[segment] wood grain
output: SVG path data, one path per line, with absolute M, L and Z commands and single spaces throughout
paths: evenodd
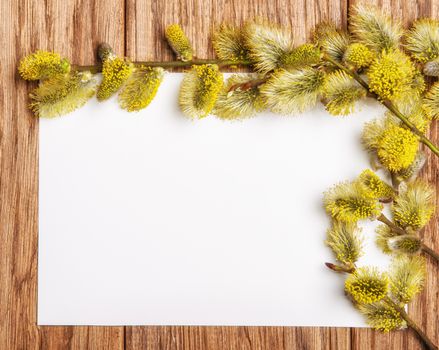
M 172 55 L 163 39 L 163 30 L 166 25 L 176 22 L 181 24 L 193 43 L 198 57 L 214 57 L 209 38 L 214 27 L 223 22 L 238 24 L 255 17 L 268 19 L 291 29 L 291 34 L 297 44 L 308 38 L 314 25 L 321 21 L 333 21 L 341 26 L 347 26 L 347 5 L 361 2 L 378 5 L 406 24 L 421 16 L 439 17 L 439 3 L 434 0 L 370 0 L 366 1 L 330 0 L 311 1 L 307 0 L 167 0 L 109 0 L 105 1 L 91 0 L 5 0 L 0 3 L 1 29 L 0 102 L 2 110 L 0 118 L 0 286 L 0 349 L 254 349 L 418 349 L 419 343 L 412 333 L 403 331 L 385 335 L 369 330 L 334 328 L 250 327 L 36 327 L 38 177 L 38 122 L 26 109 L 29 86 L 16 77 L 16 66 L 19 58 L 36 49 L 53 49 L 72 59 L 77 65 L 94 63 L 96 46 L 103 41 L 110 43 L 117 53 L 135 59 L 171 59 Z M 410 306 L 410 313 L 435 341 L 439 343 L 438 315 L 439 311 L 439 267 L 430 260 L 428 284 L 424 293 Z M 437 215 L 424 232 L 426 243 L 439 250 L 439 239 L 437 231 L 439 220 Z M 431 157 L 423 176 L 438 187 L 439 181 L 438 161 Z M 437 123 L 431 128 L 430 136 L 439 144 L 439 128 Z
M 435 343 L 439 344 L 439 265 L 431 260 L 428 263 L 428 271 L 427 282 L 424 291 L 409 307 L 409 314 L 425 331 Z M 393 18 L 400 19 L 405 26 L 409 25 L 415 19 L 425 17 L 439 18 L 439 2 L 433 1 L 379 0 L 351 0 L 351 5 L 360 4 L 367 4 L 380 6 L 385 11 L 392 14 Z M 389 349 L 413 349 L 422 348 L 419 342 L 412 332 L 400 332 L 388 334 L 382 334 L 371 330 L 359 329 L 352 329 L 352 343 L 353 349 L 372 349 L 376 348 Z M 436 191 L 439 187 L 439 161 L 427 150 L 428 157 L 427 164 L 421 176 L 430 183 L 436 185 Z M 439 216 L 437 212 L 423 233 L 425 244 L 439 251 L 439 239 L 438 235 L 439 221 Z M 430 138 L 435 144 L 439 144 L 439 122 L 434 122 L 429 133 Z M 436 206 L 439 206 L 439 196 L 436 196 Z
M 0 228 L 1 232 L 0 261 L 1 292 L 0 297 L 0 349 L 119 349 L 123 347 L 124 337 L 124 327 L 36 327 L 37 285 L 38 146 L 38 122 L 27 109 L 27 97 L 30 86 L 16 76 L 16 68 L 19 58 L 37 49 L 55 50 L 68 57 L 74 62 L 93 63 L 96 44 L 102 41 L 109 41 L 120 55 L 124 53 L 124 2 L 117 0 L 104 2 L 94 1 L 40 1 L 36 0 L 10 1 L 1 1 L 1 76 L 2 88 L 0 94 L 2 112 L 0 120 L 1 153 L 0 196 Z

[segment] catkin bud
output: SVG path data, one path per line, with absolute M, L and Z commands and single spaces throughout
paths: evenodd
M 438 77 L 439 75 L 439 61 L 438 59 L 434 59 L 436 60 L 429 61 L 424 65 L 423 72 L 425 75 L 430 76 Z
M 178 24 L 172 24 L 166 28 L 165 33 L 166 38 L 170 46 L 173 50 L 177 56 L 177 58 L 184 62 L 192 60 L 193 56 L 193 51 L 189 40 L 182 29 Z

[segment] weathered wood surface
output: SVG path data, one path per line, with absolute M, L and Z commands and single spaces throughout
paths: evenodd
M 304 0 L 140 0 L 109 0 L 105 1 L 81 0 L 4 0 L 0 2 L 1 28 L 0 77 L 1 81 L 0 100 L 2 110 L 0 120 L 0 349 L 254 349 L 418 349 L 420 344 L 411 332 L 400 332 L 384 335 L 370 330 L 325 328 L 243 327 L 36 327 L 38 177 L 38 122 L 26 109 L 29 86 L 16 77 L 16 66 L 20 57 L 38 48 L 56 50 L 80 65 L 94 63 L 96 45 L 105 40 L 119 53 L 134 59 L 168 59 L 172 57 L 162 37 L 163 29 L 167 24 L 178 22 L 183 26 L 195 47 L 198 57 L 213 57 L 213 52 L 208 35 L 216 25 L 223 22 L 238 24 L 255 17 L 265 18 L 290 28 L 296 43 L 304 42 L 315 24 L 321 21 L 332 21 L 346 27 L 348 6 L 359 1 L 337 0 L 316 1 Z M 438 315 L 439 311 L 439 267 L 430 261 L 427 288 L 410 309 L 410 313 L 435 341 L 439 343 Z M 439 3 L 434 0 L 360 0 L 364 2 L 377 4 L 407 24 L 415 18 L 426 16 L 439 17 Z M 438 220 L 437 215 L 425 231 L 426 242 L 439 251 Z M 423 176 L 438 187 L 438 162 L 431 157 Z M 429 134 L 439 144 L 439 129 L 437 121 Z

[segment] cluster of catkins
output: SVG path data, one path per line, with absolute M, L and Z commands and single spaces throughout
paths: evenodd
M 416 294 L 422 290 L 425 278 L 424 246 L 418 232 L 427 224 L 433 214 L 435 206 L 435 198 L 433 188 L 420 179 L 413 179 L 409 181 L 397 182 L 392 186 L 385 182 L 372 170 L 366 169 L 354 181 L 341 183 L 328 190 L 324 196 L 324 207 L 332 219 L 332 226 L 327 232 L 326 242 L 333 252 L 338 264 L 327 264 L 330 268 L 336 271 L 348 273 L 345 283 L 345 291 L 373 328 L 386 332 L 406 327 L 406 322 L 398 307 L 402 308 L 413 299 Z M 362 255 L 363 239 L 358 222 L 364 219 L 378 220 L 383 223 L 376 227 L 376 244 L 385 253 L 393 256 L 389 271 L 380 273 L 376 267 L 356 267 L 358 260 Z M 393 218 L 386 217 L 383 211 L 387 203 Z
M 219 64 L 201 64 L 202 60 L 194 60 L 193 50 L 189 41 L 179 25 L 172 25 L 166 28 L 165 35 L 177 58 L 189 67 L 181 86 L 179 103 L 184 114 L 192 118 L 203 118 L 212 113 L 221 119 L 241 119 L 254 116 L 258 111 L 267 110 L 281 114 L 296 114 L 312 108 L 320 99 L 332 115 L 345 115 L 352 112 L 357 101 L 371 94 L 383 100 L 392 101 L 418 129 L 425 131 L 430 121 L 439 116 L 439 85 L 435 84 L 427 91 L 422 73 L 433 76 L 439 76 L 439 21 L 426 19 L 415 22 L 411 30 L 404 32 L 401 26 L 372 8 L 356 7 L 350 17 L 350 33 L 338 29 L 326 23 L 316 28 L 313 42 L 294 47 L 289 32 L 276 26 L 259 21 L 250 21 L 240 28 L 224 25 L 214 32 L 212 40 L 218 59 L 214 61 Z M 146 107 L 152 101 L 163 78 L 164 69 L 156 62 L 153 67 L 134 63 L 116 56 L 108 46 L 103 45 L 98 52 L 102 63 L 102 80 L 100 84 L 91 73 L 69 64 L 67 60 L 52 52 L 38 51 L 22 59 L 19 66 L 19 73 L 25 80 L 40 80 L 40 86 L 31 93 L 31 108 L 38 117 L 53 117 L 68 113 L 82 105 L 96 93 L 98 100 L 103 101 L 119 91 L 120 106 L 129 111 L 137 111 Z M 396 169 L 404 167 L 414 159 L 413 150 L 417 141 L 396 119 L 388 115 L 385 125 L 376 125 L 374 132 L 379 135 L 368 144 L 368 148 L 375 148 L 381 161 L 391 164 Z M 243 65 L 251 65 L 255 73 L 235 74 L 225 81 L 218 65 Z M 339 63 L 363 76 L 369 83 L 369 90 L 359 84 L 348 74 L 333 64 L 331 60 Z M 401 164 L 396 164 L 400 147 L 403 155 Z M 397 143 L 402 140 L 406 141 L 402 147 Z
M 386 332 L 411 326 L 403 309 L 423 288 L 426 272 L 424 254 L 438 256 L 422 243 L 419 233 L 427 224 L 434 213 L 436 197 L 434 189 L 417 177 L 425 162 L 425 156 L 419 146 L 419 140 L 392 112 L 387 112 L 383 117 L 367 124 L 363 130 L 362 141 L 370 155 L 372 169 L 387 172 L 392 184 L 386 182 L 370 169 L 365 170 L 354 181 L 341 183 L 328 190 L 324 196 L 324 205 L 333 222 L 327 233 L 327 244 L 333 252 L 338 264 L 327 264 L 333 270 L 349 274 L 345 280 L 345 292 L 373 328 Z M 351 36 L 327 27 L 321 32 L 320 48 L 334 61 L 365 80 L 366 86 L 360 84 L 343 70 L 334 70 L 325 75 L 323 98 L 329 113 L 338 115 L 349 113 L 358 99 L 369 96 L 392 103 L 419 130 L 424 134 L 432 120 L 438 119 L 439 83 L 428 86 L 424 76 L 439 77 L 439 22 L 428 19 L 418 20 L 409 31 L 404 32 L 399 24 L 375 12 L 358 7 L 350 17 Z M 357 263 L 362 254 L 363 237 L 357 223 L 364 219 L 378 220 L 383 223 L 376 228 L 376 244 L 385 253 L 393 256 L 388 272 L 381 272 L 375 267 L 356 267 Z M 382 212 L 387 204 L 390 218 Z
M 280 114 L 297 114 L 315 106 L 320 100 L 330 114 L 343 116 L 353 112 L 358 101 L 369 96 L 394 105 L 419 132 L 425 133 L 433 119 L 439 119 L 439 83 L 427 83 L 424 76 L 439 77 L 439 21 L 428 19 L 419 20 L 408 30 L 373 8 L 358 6 L 351 11 L 348 31 L 340 30 L 329 24 L 322 24 L 315 29 L 312 42 L 295 46 L 288 31 L 262 21 L 252 21 L 239 28 L 223 24 L 213 35 L 213 46 L 217 55 L 217 60 L 196 60 L 190 42 L 179 25 L 172 25 L 166 28 L 165 35 L 181 66 L 188 67 L 180 88 L 179 105 L 186 116 L 196 119 L 203 118 L 211 114 L 225 120 L 240 120 L 254 116 L 264 109 Z M 417 232 L 425 226 L 433 213 L 435 197 L 433 191 L 427 184 L 416 178 L 426 159 L 420 149 L 420 139 L 398 118 L 389 111 L 381 118 L 365 125 L 362 140 L 371 157 L 372 167 L 386 169 L 391 175 L 394 187 L 386 184 L 372 170 L 366 170 L 353 182 L 339 184 L 325 194 L 325 207 L 333 219 L 333 226 L 328 232 L 327 243 L 333 250 L 339 263 L 338 269 L 351 273 L 346 280 L 346 291 L 375 328 L 386 331 L 403 327 L 406 322 L 392 305 L 404 306 L 421 289 L 424 278 L 424 260 L 418 255 L 424 247 Z M 39 80 L 40 84 L 30 95 L 30 108 L 39 117 L 53 117 L 68 113 L 81 106 L 95 94 L 101 102 L 118 92 L 119 106 L 128 111 L 138 111 L 148 106 L 155 96 L 164 75 L 164 67 L 172 67 L 172 62 L 148 64 L 134 63 L 116 56 L 108 45 L 102 45 L 99 50 L 102 72 L 101 82 L 90 72 L 74 66 L 55 53 L 39 51 L 21 59 L 18 72 L 25 80 Z M 377 242 L 384 252 L 394 254 L 395 258 L 388 274 L 381 273 L 373 268 L 356 268 L 355 264 L 361 253 L 361 241 L 357 221 L 367 218 L 375 218 L 387 223 L 377 229 Z M 249 65 L 254 72 L 233 74 L 225 82 L 219 66 Z M 382 215 L 383 203 L 390 203 L 394 221 Z

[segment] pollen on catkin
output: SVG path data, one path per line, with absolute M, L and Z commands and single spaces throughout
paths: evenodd
M 386 183 L 377 175 L 370 169 L 366 169 L 358 177 L 357 181 L 364 186 L 364 193 L 365 195 L 375 199 L 385 199 L 392 198 L 395 193 L 392 187 Z
M 406 321 L 402 317 L 400 313 L 394 308 L 390 305 L 384 302 L 377 302 L 379 303 L 367 304 L 360 304 L 358 308 L 361 314 L 366 317 L 366 322 L 374 329 L 386 333 L 395 330 L 405 328 L 407 327 Z
M 103 61 L 102 72 L 102 81 L 98 89 L 97 94 L 97 99 L 100 101 L 106 100 L 119 90 L 120 88 L 126 81 L 131 74 L 133 70 L 133 65 L 121 58 L 111 55 L 110 55 Z
M 321 61 L 321 53 L 319 49 L 315 45 L 307 43 L 308 44 L 303 44 L 289 52 L 284 54 L 281 58 L 281 66 L 288 68 L 298 68 L 298 67 L 314 65 Z
M 405 37 L 405 47 L 410 53 L 412 57 L 421 63 L 425 63 L 439 57 L 439 21 L 434 19 L 421 19 L 416 21 L 415 21 L 411 29 L 407 33 Z
M 243 29 L 243 33 L 245 40 L 245 45 L 248 50 L 250 59 L 255 62 L 254 65 L 255 70 L 260 73 L 265 74 L 282 66 L 282 59 L 285 55 L 293 50 L 292 42 L 288 33 L 277 26 L 253 22 L 248 22 Z
M 256 74 L 235 74 L 228 78 L 227 80 L 218 96 L 213 112 L 219 119 L 238 120 L 251 117 L 265 108 L 265 102 L 260 93 L 259 88 L 259 83 L 262 77 Z
M 353 112 L 355 107 L 355 103 L 366 96 L 367 91 L 351 77 L 343 71 L 338 70 L 326 75 L 323 89 L 323 93 L 326 110 L 333 115 L 347 115 Z
M 154 98 L 163 79 L 164 73 L 163 68 L 159 67 L 151 68 L 153 67 L 142 67 L 134 69 L 135 70 L 125 83 L 120 92 L 118 98 L 120 107 L 130 112 L 137 111 L 147 107 Z
M 327 212 L 333 219 L 349 223 L 353 223 L 363 219 L 372 218 L 378 216 L 381 212 L 383 207 L 378 200 L 371 198 L 365 194 L 363 185 L 357 182 L 346 182 L 335 185 L 324 194 L 324 206 Z
M 393 298 L 399 303 L 404 305 L 410 302 L 423 288 L 426 276 L 426 267 L 425 260 L 422 256 L 416 255 L 414 256 L 400 255 L 394 258 L 390 266 L 389 274 L 390 286 L 390 291 Z
M 410 227 L 416 230 L 422 228 L 427 224 L 434 212 L 435 206 L 435 191 L 429 184 L 424 181 L 418 179 L 410 183 L 408 183 L 405 190 L 400 190 L 398 196 L 396 197 L 392 206 L 392 211 L 395 222 L 402 228 Z
M 333 221 L 331 228 L 327 232 L 327 237 L 325 242 L 332 250 L 337 260 L 343 264 L 349 266 L 353 266 L 358 260 L 362 256 L 363 240 L 360 235 L 361 229 L 354 223 L 346 223 L 338 221 Z
M 51 118 L 63 115 L 69 113 L 82 106 L 95 94 L 97 82 L 89 72 L 75 72 L 68 75 L 57 75 L 42 81 L 37 88 L 30 93 L 31 102 L 29 106 L 37 117 Z
M 373 61 L 367 72 L 367 74 L 369 81 L 369 87 L 371 91 L 377 94 L 380 99 L 384 100 L 388 99 L 391 100 L 396 99 L 402 96 L 410 86 L 416 73 L 416 70 L 413 64 L 407 56 L 398 50 L 392 50 L 388 51 L 383 51 L 381 55 Z
M 367 67 L 371 64 L 375 57 L 375 53 L 369 49 L 366 45 L 359 43 L 351 43 L 347 48 L 343 56 L 343 60 L 350 65 L 358 69 Z
M 411 255 L 419 253 L 422 247 L 422 243 L 420 239 L 416 236 L 412 234 L 408 234 L 404 235 L 400 235 L 389 238 L 387 243 L 392 252 L 400 254 L 409 254 Z
M 410 166 L 414 160 L 418 151 L 419 143 L 418 137 L 414 135 L 411 131 L 396 125 L 386 128 L 378 141 L 377 155 L 381 163 L 391 172 L 397 172 Z
M 334 60 L 341 62 L 344 56 L 345 52 L 347 48 L 350 43 L 350 38 L 347 32 L 345 31 L 338 30 L 333 24 L 324 23 L 317 26 L 313 34 L 314 40 L 317 46 L 321 48 L 322 53 L 328 56 Z
M 402 169 L 398 171 L 397 176 L 400 181 L 410 182 L 417 178 L 417 177 L 424 166 L 426 162 L 426 156 L 422 151 L 418 151 L 417 155 L 416 155 L 415 159 L 409 167 Z
M 379 54 L 384 50 L 395 49 L 399 48 L 399 42 L 403 32 L 401 24 L 397 21 L 393 20 L 388 16 L 384 15 L 377 7 L 359 5 L 354 6 L 349 18 L 349 26 L 350 30 L 358 42 L 362 43 Z
M 429 117 L 423 107 L 421 98 L 416 98 L 413 100 L 408 99 L 405 101 L 398 101 L 394 103 L 401 113 L 405 115 L 406 117 L 419 131 L 424 132 L 426 131 L 431 121 Z M 401 121 L 391 112 L 389 111 L 384 114 L 393 121 L 393 124 L 401 124 Z
M 177 56 L 178 59 L 185 62 L 187 61 L 191 61 L 193 57 L 193 50 L 191 44 L 189 40 L 182 29 L 180 25 L 176 24 L 172 24 L 167 27 L 165 31 L 165 36 L 170 46 Z
M 275 71 L 270 77 L 267 82 L 260 87 L 261 94 L 264 96 L 267 106 L 272 112 L 282 114 L 291 114 L 300 113 L 315 106 L 321 93 L 324 82 L 324 73 L 319 70 L 308 67 L 289 70 L 280 69 Z
M 425 96 L 425 97 L 423 101 L 423 107 L 426 113 L 430 119 L 437 120 L 439 119 L 439 82 L 435 82 L 432 86 Z
M 248 51 L 245 45 L 245 39 L 243 29 L 223 24 L 218 30 L 214 32 L 212 40 L 213 46 L 217 55 L 219 59 L 226 61 L 235 61 L 235 62 L 248 60 Z
M 217 65 L 207 64 L 208 65 L 193 66 L 191 70 L 186 73 L 183 80 L 180 88 L 179 99 L 180 108 L 185 115 L 192 118 L 198 118 L 198 119 L 206 117 L 213 109 L 217 99 L 217 97 L 223 85 L 223 76 Z
M 375 228 L 376 236 L 375 243 L 382 252 L 386 254 L 391 254 L 394 252 L 390 246 L 389 245 L 389 240 L 392 238 L 397 236 L 398 234 L 391 230 L 388 226 L 384 224 L 380 224 Z
M 44 79 L 60 74 L 67 74 L 70 70 L 70 64 L 67 60 L 62 58 L 59 54 L 52 52 L 43 51 L 39 50 L 22 58 L 19 64 L 18 71 L 21 77 L 26 80 L 39 80 Z
M 347 277 L 345 281 L 345 290 L 354 301 L 360 304 L 369 304 L 377 302 L 386 297 L 389 290 L 389 280 L 386 274 L 379 272 L 375 267 L 362 267 L 355 270 L 355 272 Z
M 366 150 L 371 153 L 375 155 L 377 150 L 379 146 L 379 142 L 383 135 L 385 130 L 390 127 L 396 126 L 399 124 L 392 118 L 387 116 L 383 118 L 377 118 L 365 124 L 363 130 L 361 140 Z

